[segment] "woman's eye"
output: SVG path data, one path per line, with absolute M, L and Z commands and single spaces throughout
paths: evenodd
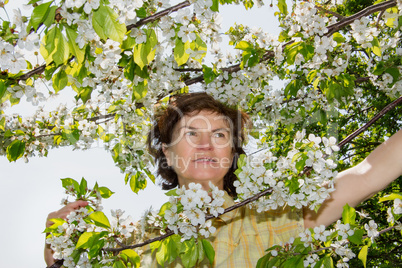
M 215 134 L 214 132 L 214 137 L 219 138 L 225 138 L 226 137 L 225 133 L 220 132 L 216 132 Z
M 196 136 L 197 135 L 196 131 L 187 131 L 185 134 L 185 135 L 190 136 Z

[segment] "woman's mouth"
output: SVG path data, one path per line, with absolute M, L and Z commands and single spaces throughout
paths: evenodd
M 213 163 L 217 162 L 217 160 L 213 158 L 209 157 L 201 157 L 203 158 L 198 158 L 195 160 L 193 161 L 196 162 L 215 162 Z

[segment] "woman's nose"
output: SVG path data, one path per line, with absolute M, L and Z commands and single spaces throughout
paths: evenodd
M 208 149 L 212 149 L 213 147 L 213 142 L 211 136 L 208 132 L 203 132 L 202 134 L 201 132 L 197 145 L 197 149 L 204 149 L 204 150 Z

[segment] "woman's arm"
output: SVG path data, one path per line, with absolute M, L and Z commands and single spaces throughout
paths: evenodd
M 54 224 L 53 223 L 50 219 L 60 218 L 64 219 L 73 211 L 82 207 L 88 206 L 88 202 L 86 201 L 79 200 L 68 204 L 59 210 L 51 213 L 49 214 L 47 219 L 46 226 L 47 228 Z M 44 252 L 44 256 L 46 264 L 50 266 L 56 261 L 53 257 L 53 252 L 49 244 L 45 244 Z
M 363 161 L 359 164 L 338 174 L 335 184 L 335 191 L 331 193 L 330 198 L 324 201 L 317 213 L 307 208 L 304 209 L 304 223 L 306 228 L 309 228 L 321 225 L 329 225 L 341 217 L 344 205 L 347 204 L 354 207 L 383 189 L 395 179 L 402 175 L 402 129 L 377 148 Z

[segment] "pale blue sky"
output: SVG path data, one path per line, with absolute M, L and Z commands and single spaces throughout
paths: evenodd
M 1 174 L 0 185 L 1 194 L 0 201 L 3 216 L 0 225 L 0 239 L 1 243 L 0 250 L 2 256 L 0 260 L 0 267 L 45 267 L 42 255 L 45 237 L 42 233 L 47 215 L 51 212 L 60 208 L 60 201 L 65 195 L 61 186 L 60 178 L 70 177 L 79 180 L 84 177 L 89 181 L 89 185 L 93 185 L 96 180 L 101 185 L 106 186 L 117 193 L 112 197 L 104 202 L 105 212 L 119 208 L 125 210 L 127 215 L 131 215 L 134 219 L 138 219 L 142 212 L 150 206 L 159 207 L 166 199 L 157 186 L 150 185 L 148 189 L 139 195 L 132 193 L 128 186 L 124 186 L 124 176 L 114 164 L 110 155 L 99 146 L 87 151 L 74 151 L 70 148 L 51 149 L 47 158 L 33 157 L 28 164 L 21 159 L 14 163 L 9 163 L 5 156 L 0 159 Z M 236 22 L 252 26 L 263 27 L 268 31 L 274 34 L 278 32 L 276 20 L 273 15 L 273 10 L 267 6 L 260 9 L 255 8 L 247 12 L 241 7 L 237 6 L 221 7 L 224 20 L 222 32 L 226 32 L 228 28 Z M 23 0 L 11 0 L 7 7 L 9 15 L 13 16 L 12 9 L 22 7 Z M 17 107 L 4 111 L 8 114 L 15 112 L 23 114 L 28 114 L 32 111 L 30 107 Z M 60 98 L 65 104 L 65 98 Z M 2 17 L 4 13 L 0 13 Z

